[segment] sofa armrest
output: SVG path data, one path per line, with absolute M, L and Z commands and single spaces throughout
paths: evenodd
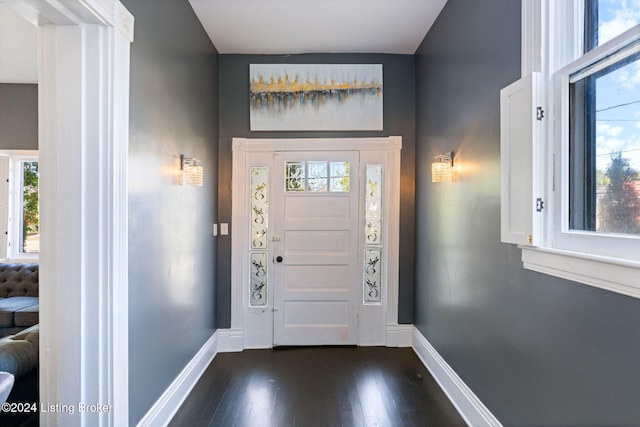
M 8 372 L 12 374 L 18 379 L 37 369 L 39 362 L 39 325 L 36 325 L 17 334 L 0 339 L 0 371 Z

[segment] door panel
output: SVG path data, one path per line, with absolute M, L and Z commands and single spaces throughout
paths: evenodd
M 289 289 L 310 290 L 335 289 L 349 289 L 349 278 L 350 273 L 348 265 L 336 265 L 332 266 L 322 265 L 290 265 L 284 271 L 285 276 L 284 281 L 289 287 Z
M 357 344 L 357 319 L 359 280 L 360 271 L 358 260 L 358 152 L 289 152 L 276 154 L 275 161 L 276 179 L 273 192 L 274 226 L 274 257 L 282 257 L 282 262 L 274 262 L 274 345 L 316 345 Z M 330 176 L 333 165 L 349 161 L 350 177 L 341 177 L 342 183 L 336 183 L 338 178 Z M 287 182 L 285 175 L 287 171 L 286 162 L 296 165 L 296 179 L 304 182 Z M 316 170 L 329 171 L 324 178 L 317 175 Z M 321 162 L 327 162 L 327 168 L 321 167 Z M 320 188 L 325 191 L 308 191 Z M 323 179 L 327 180 L 327 186 L 322 183 Z
M 312 197 L 290 197 L 286 199 L 286 206 L 285 210 L 288 221 L 300 221 L 305 222 L 307 227 L 315 227 L 317 221 L 321 221 L 325 219 L 331 220 L 331 225 L 344 227 L 349 225 L 350 217 L 350 198 L 346 197 L 325 197 L 316 195 Z M 329 224 L 321 223 L 325 226 Z

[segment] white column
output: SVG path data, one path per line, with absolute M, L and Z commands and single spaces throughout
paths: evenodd
M 111 5 L 106 16 L 89 1 L 73 3 L 75 7 L 60 6 L 69 18 L 71 13 L 86 7 L 80 15 L 73 15 L 73 21 L 79 25 L 55 25 L 55 17 L 48 16 L 54 23 L 39 27 L 39 133 L 41 188 L 40 318 L 41 322 L 40 361 L 40 399 L 45 405 L 41 414 L 41 426 L 91 426 L 128 425 L 128 326 L 127 181 L 129 78 L 129 48 L 132 37 L 133 19 L 118 1 L 100 2 L 100 6 Z

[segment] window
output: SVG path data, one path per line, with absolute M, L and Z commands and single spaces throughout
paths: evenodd
M 37 260 L 40 249 L 39 202 L 39 176 L 38 157 L 33 155 L 11 154 L 1 156 L 0 169 L 3 175 L 0 208 L 0 221 L 4 224 L 5 232 L 1 242 L 2 258 L 14 261 L 21 260 Z
M 570 229 L 603 233 L 640 234 L 640 126 L 640 54 L 635 43 L 631 42 L 628 46 L 585 67 L 570 76 L 569 128 L 570 132 L 569 149 L 570 202 L 569 215 Z M 613 0 L 587 0 L 585 5 L 584 48 L 586 53 L 623 32 L 629 24 L 629 20 L 620 20 L 620 15 L 628 16 L 627 3 Z
M 349 176 L 350 166 L 349 162 L 341 161 L 321 161 L 293 162 L 289 161 L 285 163 L 285 191 L 290 192 L 349 192 L 350 180 Z
M 560 2 L 553 0 L 523 0 L 523 75 L 536 70 L 540 75 L 540 94 L 544 118 L 541 122 L 541 163 L 533 164 L 532 177 L 533 187 L 538 189 L 530 211 L 540 217 L 541 237 L 530 246 L 523 245 L 523 262 L 527 268 L 630 295 L 640 297 L 640 179 L 640 0 L 573 0 Z
M 18 254 L 38 254 L 40 249 L 39 214 L 39 205 L 38 194 L 39 182 L 38 161 L 35 159 L 17 159 L 14 166 L 17 172 L 16 181 L 16 207 L 15 211 L 17 224 L 14 225 L 17 235 L 13 241 L 15 242 L 17 247 L 14 251 Z
M 567 28 L 581 28 L 579 37 L 573 32 L 565 30 L 558 33 L 556 42 L 568 44 L 568 39 L 578 40 L 566 55 L 567 64 L 553 74 L 556 84 L 551 86 L 552 96 L 556 97 L 557 122 L 549 122 L 553 144 L 551 150 L 555 154 L 557 186 L 552 196 L 556 214 L 551 223 L 551 244 L 555 248 L 614 258 L 620 260 L 640 262 L 640 200 L 638 196 L 640 163 L 640 129 L 636 126 L 640 117 L 640 85 L 636 81 L 640 76 L 640 34 L 637 30 L 639 13 L 629 9 L 631 1 L 636 2 L 640 11 L 640 0 L 576 0 L 573 18 L 577 23 Z

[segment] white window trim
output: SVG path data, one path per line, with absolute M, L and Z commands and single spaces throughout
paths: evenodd
M 558 2 L 554 0 L 522 0 L 522 74 L 526 75 L 534 71 L 541 72 L 542 104 L 549 113 L 543 123 L 541 151 L 543 163 L 534 166 L 539 175 L 533 177 L 540 185 L 542 198 L 547 201 L 543 214 L 543 232 L 537 247 L 521 245 L 524 268 L 634 297 L 640 299 L 640 260 L 611 256 L 599 251 L 608 248 L 617 248 L 618 254 L 639 254 L 640 239 L 636 236 L 608 236 L 568 230 L 568 192 L 559 190 L 566 188 L 568 180 L 566 126 L 562 118 L 568 109 L 568 90 L 559 90 L 567 87 L 568 75 L 629 43 L 630 39 L 638 39 L 638 31 L 636 27 L 582 56 L 582 31 L 583 2 L 579 0 Z M 575 37 L 553 39 L 567 28 L 574 28 Z
M 7 228 L 8 234 L 6 253 L 6 257 L 3 261 L 9 263 L 39 263 L 39 253 L 25 253 L 17 251 L 18 247 L 20 228 L 16 223 L 19 219 L 21 212 L 20 206 L 22 200 L 20 191 L 16 191 L 16 186 L 22 179 L 20 169 L 16 167 L 17 163 L 23 161 L 39 161 L 39 152 L 36 150 L 0 150 L 0 155 L 5 156 L 9 158 L 9 211 Z
M 39 253 L 27 253 L 19 251 L 19 246 L 21 227 L 20 227 L 22 211 L 20 207 L 22 203 L 22 195 L 20 189 L 23 187 L 21 170 L 18 166 L 19 163 L 25 161 L 39 161 L 37 152 L 34 154 L 28 154 L 24 153 L 10 156 L 10 194 L 9 235 L 7 253 L 7 261 L 19 263 L 23 262 L 38 263 L 39 259 Z
M 609 58 L 609 62 L 616 62 L 610 52 L 617 52 L 638 38 L 639 34 L 635 29 L 631 29 L 612 40 L 594 49 L 580 58 L 557 71 L 554 79 L 555 111 L 554 116 L 560 119 L 554 126 L 555 156 L 557 167 L 556 175 L 559 188 L 564 189 L 569 187 L 568 159 L 569 153 L 568 129 L 569 103 L 569 80 L 571 75 L 605 58 Z M 570 251 L 584 248 L 595 255 L 630 261 L 640 261 L 640 236 L 634 235 L 621 235 L 617 236 L 573 230 L 569 230 L 569 199 L 567 191 L 557 191 L 553 194 L 554 216 L 551 224 L 552 240 L 552 247 Z M 631 52 L 640 50 L 640 45 L 634 48 Z M 635 253 L 636 259 L 628 258 Z

